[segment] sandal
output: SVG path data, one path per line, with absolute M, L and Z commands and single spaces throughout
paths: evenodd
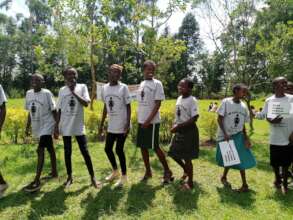
M 238 189 L 234 190 L 239 193 L 244 193 L 249 192 L 249 188 L 248 185 L 242 185 L 242 187 Z
M 164 176 L 163 179 L 162 184 L 168 184 L 174 181 L 174 178 L 172 173 L 170 170 L 166 172 L 164 172 Z
M 281 190 L 282 186 L 281 188 L 282 181 L 276 181 L 272 184 L 274 184 L 274 186 L 277 190 Z
M 193 189 L 193 184 L 189 185 L 191 184 L 185 183 L 181 186 L 181 190 L 184 191 L 189 191 Z
M 140 182 L 145 182 L 145 183 L 150 179 L 152 178 L 152 174 L 146 174 L 141 178 Z
M 95 177 L 91 178 L 91 184 L 94 188 L 98 189 L 102 187 L 102 183 L 98 181 L 97 181 Z
M 230 184 L 227 180 L 227 178 L 221 177 L 221 182 L 223 185 L 223 186 L 227 188 L 231 188 L 231 182 Z
M 39 191 L 41 187 L 41 185 L 40 181 L 34 181 L 28 185 L 24 187 L 24 191 L 27 192 L 32 192 L 30 193 L 34 192 Z
M 65 188 L 69 188 L 72 184 L 73 183 L 73 179 L 72 178 L 68 178 L 64 183 L 65 184 L 63 184 Z
M 183 183 L 184 183 L 186 179 L 188 176 L 185 172 L 180 179 L 180 182 Z

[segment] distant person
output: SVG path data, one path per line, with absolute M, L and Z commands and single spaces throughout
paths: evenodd
M 44 162 L 45 157 L 43 156 L 46 148 L 50 156 L 51 164 L 51 173 L 49 174 L 49 178 L 57 178 L 58 176 L 56 158 L 52 135 L 54 134 L 54 132 L 57 120 L 57 114 L 56 109 L 55 102 L 53 98 L 53 94 L 48 90 L 43 88 L 45 82 L 43 76 L 40 74 L 34 74 L 31 78 L 31 83 L 32 89 L 27 91 L 25 101 L 25 109 L 29 111 L 26 129 L 26 136 L 28 136 L 30 127 L 32 127 L 32 135 L 39 140 L 37 151 L 38 160 L 37 164 L 36 175 L 33 181 L 23 189 L 27 192 L 33 192 L 38 191 L 41 187 L 41 183 L 40 179 L 43 168 Z
M 143 65 L 143 70 L 144 80 L 140 84 L 137 97 L 138 104 L 137 115 L 138 122 L 137 145 L 141 150 L 142 156 L 144 162 L 145 168 L 145 173 L 141 181 L 146 181 L 153 176 L 152 175 L 149 159 L 149 154 L 148 150 L 152 148 L 155 152 L 164 169 L 164 174 L 162 183 L 167 184 L 174 179 L 171 171 L 168 165 L 165 154 L 160 148 L 159 143 L 160 115 L 159 110 L 162 102 L 165 98 L 164 90 L 161 81 L 154 78 L 156 68 L 156 64 L 150 60 L 146 60 Z
M 211 112 L 217 112 L 218 108 L 218 103 L 216 101 L 213 105 L 212 110 L 211 108 Z
M 291 118 L 284 118 L 280 116 L 276 116 L 275 118 L 268 118 L 269 109 L 269 105 L 271 102 L 286 103 L 293 103 L 293 96 L 286 94 L 287 90 L 287 79 L 284 77 L 278 77 L 273 80 L 273 85 L 274 95 L 266 99 L 264 107 L 261 116 L 267 119 L 270 125 L 270 163 L 274 171 L 275 177 L 274 185 L 276 189 L 281 190 L 283 185 L 283 193 L 287 194 L 288 190 L 288 171 L 289 167 L 292 162 L 293 147 L 292 142 L 290 144 L 290 139 L 292 136 L 292 131 Z M 282 174 L 279 173 L 281 168 Z
M 198 158 L 199 152 L 199 134 L 196 122 L 199 116 L 198 113 L 198 103 L 195 97 L 194 98 L 191 94 L 193 87 L 193 82 L 189 79 L 182 79 L 178 85 L 178 90 L 180 95 L 177 100 L 176 105 L 175 119 L 175 123 L 170 131 L 175 134 L 174 135 L 171 141 L 171 144 L 169 152 L 169 156 L 173 158 L 183 169 L 183 175 L 181 178 L 183 184 L 182 187 L 183 190 L 191 190 L 193 187 L 193 169 L 192 160 Z
M 110 162 L 112 167 L 112 173 L 106 177 L 106 181 L 113 181 L 120 176 L 117 165 L 114 153 L 113 152 L 113 147 L 116 141 L 116 153 L 119 159 L 121 170 L 121 176 L 119 180 L 115 183 L 115 187 L 120 187 L 124 186 L 127 182 L 126 158 L 124 151 L 124 146 L 130 127 L 131 110 L 130 101 L 130 94 L 127 86 L 119 81 L 121 77 L 123 67 L 114 63 L 109 69 L 108 76 L 109 83 L 106 84 L 102 87 L 101 96 L 104 103 L 104 108 L 100 125 L 99 134 L 101 134 L 103 130 L 105 120 L 107 116 L 109 117 L 108 124 L 106 142 L 105 147 L 105 151 Z
M 5 119 L 6 115 L 6 105 L 7 99 L 4 91 L 1 85 L 0 86 L 0 135 L 1 133 Z M 8 186 L 8 184 L 4 179 L 4 178 L 1 173 L 1 170 L 0 173 L 0 197 L 2 197 L 3 193 L 7 190 Z
M 213 106 L 213 102 L 211 102 L 208 107 L 208 112 L 210 112 L 212 110 Z
M 231 185 L 227 179 L 228 172 L 230 168 L 235 169 L 240 171 L 241 178 L 242 182 L 242 186 L 236 191 L 241 192 L 249 192 L 249 187 L 246 178 L 246 174 L 245 170 L 252 168 L 256 166 L 256 162 L 254 157 L 250 149 L 251 147 L 251 143 L 246 133 L 245 123 L 249 123 L 249 116 L 248 109 L 242 100 L 246 95 L 247 91 L 247 87 L 242 84 L 237 84 L 233 86 L 233 97 L 225 98 L 222 102 L 217 112 L 218 114 L 218 127 L 217 142 L 218 140 L 216 155 L 216 160 L 219 166 L 224 167 L 223 175 L 222 174 L 221 180 L 222 184 L 227 187 L 231 187 Z M 229 167 L 225 167 L 224 166 L 223 160 L 219 145 L 219 142 L 233 140 L 240 159 L 240 164 Z
M 72 163 L 71 159 L 72 153 L 72 138 L 74 135 L 79 147 L 79 148 L 87 167 L 90 177 L 91 183 L 93 187 L 98 188 L 101 186 L 101 183 L 96 180 L 93 167 L 92 162 L 89 151 L 88 152 L 87 139 L 85 134 L 84 115 L 84 107 L 88 106 L 90 102 L 90 99 L 87 87 L 85 84 L 81 84 L 77 83 L 78 74 L 76 69 L 70 67 L 65 69 L 63 73 L 65 82 L 66 85 L 60 89 L 58 97 L 57 109 L 58 113 L 59 125 L 59 131 L 56 129 L 56 133 L 60 132 L 63 138 L 64 146 L 64 150 L 65 162 L 67 174 L 67 179 L 64 184 L 65 188 L 70 187 L 73 182 L 72 169 Z

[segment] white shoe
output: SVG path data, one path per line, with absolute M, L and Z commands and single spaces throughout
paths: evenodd
M 113 180 L 118 178 L 119 176 L 119 172 L 117 171 L 113 171 L 110 175 L 105 178 L 105 180 L 109 182 L 113 181 Z
M 126 175 L 122 175 L 121 177 L 114 185 L 115 188 L 122 187 L 127 183 L 127 176 Z
M 5 184 L 0 184 L 0 192 L 3 193 L 9 186 L 7 183 Z

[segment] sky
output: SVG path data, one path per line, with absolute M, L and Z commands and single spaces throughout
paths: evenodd
M 186 13 L 190 12 L 194 13 L 200 28 L 200 36 L 205 45 L 205 48 L 210 52 L 214 51 L 215 49 L 214 43 L 207 37 L 207 33 L 209 32 L 209 29 L 205 18 L 204 20 L 201 16 L 197 16 L 197 11 L 193 10 L 191 10 L 189 6 L 188 8 L 185 12 L 179 11 L 175 12 L 171 17 L 167 23 L 168 26 L 172 34 L 177 32 Z M 17 13 L 21 13 L 25 16 L 29 16 L 28 8 L 25 4 L 25 0 L 12 0 L 12 3 L 10 8 L 6 13 L 11 16 L 15 16 Z M 158 5 L 162 10 L 166 8 L 167 6 L 168 0 L 159 0 Z M 216 21 L 212 21 L 212 26 L 217 26 Z

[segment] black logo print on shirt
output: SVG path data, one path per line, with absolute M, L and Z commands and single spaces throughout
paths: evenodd
M 112 97 L 111 96 L 108 102 L 108 105 L 110 109 L 110 111 L 113 111 L 113 108 L 115 104 Z
M 72 96 L 69 102 L 70 110 L 73 112 L 76 104 L 73 96 Z
M 181 115 L 181 111 L 179 106 L 177 109 L 177 114 L 176 112 L 178 119 L 179 119 Z
M 31 108 L 32 117 L 35 117 L 36 109 L 35 103 L 33 101 Z
M 141 92 L 140 96 L 141 95 L 142 102 L 144 99 L 145 95 L 144 88 Z
M 240 122 L 239 114 L 238 113 L 234 119 L 234 127 L 236 128 Z

